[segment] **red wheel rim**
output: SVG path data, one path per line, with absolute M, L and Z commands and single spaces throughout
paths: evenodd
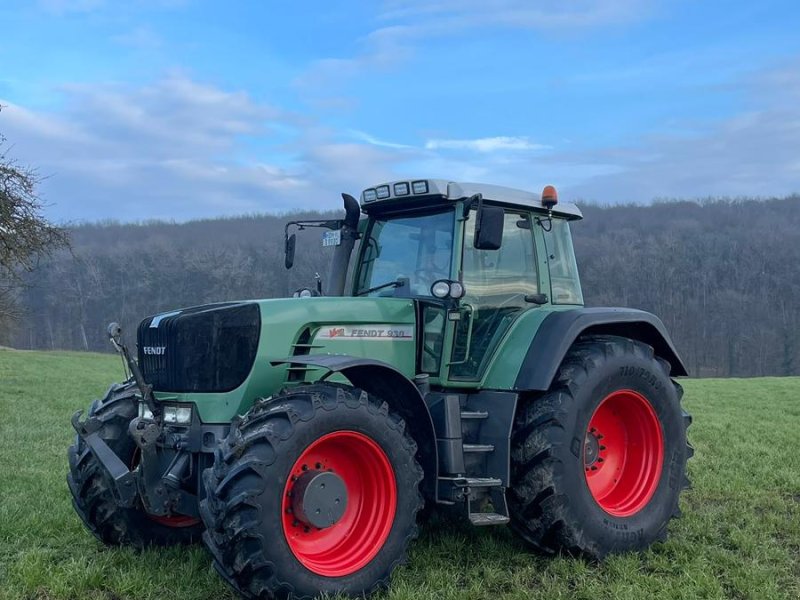
M 184 515 L 179 515 L 163 516 L 153 515 L 145 511 L 142 512 L 152 521 L 164 526 L 174 528 L 182 528 L 195 526 L 200 523 L 200 519 Z M 130 469 L 133 470 L 137 468 L 141 459 L 141 450 L 137 447 L 134 452 L 131 462 Z
M 610 394 L 600 403 L 591 417 L 586 435 L 584 449 L 584 466 L 587 485 L 594 499 L 605 512 L 618 517 L 629 517 L 641 511 L 648 503 L 658 487 L 664 461 L 663 435 L 659 420 L 650 402 L 640 393 L 630 390 L 619 390 Z
M 341 577 L 357 572 L 375 557 L 388 537 L 394 520 L 397 502 L 396 480 L 390 461 L 380 446 L 366 435 L 352 431 L 340 431 L 325 435 L 308 446 L 294 464 L 284 487 L 282 506 L 282 519 L 284 536 L 293 554 L 304 567 L 320 576 Z M 343 480 L 347 491 L 347 506 L 342 516 L 334 525 L 321 529 L 307 526 L 295 518 L 291 511 L 292 503 L 290 495 L 296 479 L 308 469 L 331 471 Z

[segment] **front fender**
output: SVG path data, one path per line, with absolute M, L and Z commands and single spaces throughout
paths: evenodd
M 424 484 L 426 497 L 436 500 L 437 495 L 438 455 L 434 425 L 426 403 L 417 386 L 401 372 L 389 364 L 379 360 L 347 355 L 303 355 L 270 361 L 270 365 L 277 366 L 284 364 L 303 364 L 326 369 L 331 373 L 340 373 L 356 387 L 376 396 L 389 404 L 391 410 L 403 418 L 418 447 L 418 458 L 425 474 Z

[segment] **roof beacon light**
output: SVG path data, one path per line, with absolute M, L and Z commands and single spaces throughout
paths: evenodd
M 542 194 L 541 199 L 542 206 L 549 210 L 547 211 L 552 211 L 555 206 L 558 202 L 558 197 L 557 192 L 554 186 L 550 185 L 546 185 L 543 190 Z

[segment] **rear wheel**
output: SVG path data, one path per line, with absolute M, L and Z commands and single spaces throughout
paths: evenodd
M 653 542 L 665 539 L 669 520 L 678 515 L 679 492 L 689 484 L 684 468 L 693 451 L 687 442 L 686 430 L 692 419 L 679 407 L 683 389 L 669 378 L 669 364 L 654 355 L 651 346 L 625 338 L 607 336 L 582 339 L 572 348 L 560 368 L 552 389 L 540 398 L 530 400 L 519 408 L 512 437 L 512 484 L 508 499 L 513 529 L 531 544 L 547 552 L 567 551 L 599 558 L 611 553 L 645 549 Z
M 423 504 L 419 488 L 423 473 L 415 458 L 416 444 L 406 432 L 403 420 L 389 412 L 387 405 L 354 388 L 325 383 L 291 389 L 254 406 L 233 428 L 215 457 L 215 465 L 204 473 L 207 498 L 200 504 L 207 531 L 203 538 L 214 556 L 215 567 L 236 590 L 247 597 L 312 597 L 322 592 L 362 595 L 386 584 L 393 569 L 404 560 L 408 544 L 416 534 L 416 514 Z
M 202 523 L 196 519 L 179 515 L 163 517 L 148 514 L 140 505 L 130 508 L 118 507 L 112 492 L 113 482 L 94 455 L 80 437 L 76 436 L 74 444 L 68 449 L 69 469 L 67 480 L 73 499 L 73 506 L 88 529 L 103 543 L 109 545 L 130 545 L 135 547 L 162 546 L 191 543 L 199 541 L 202 531 Z M 138 449 L 128 433 L 128 424 L 137 415 L 138 403 L 135 384 L 113 385 L 103 400 L 95 401 L 90 408 L 89 415 L 101 421 L 103 425 L 99 431 L 100 436 L 122 461 L 134 468 L 138 462 Z

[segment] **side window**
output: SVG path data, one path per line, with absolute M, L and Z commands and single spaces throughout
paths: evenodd
M 551 303 L 556 304 L 571 304 L 582 305 L 583 301 L 576 261 L 568 222 L 564 219 L 552 218 L 550 231 L 545 231 L 544 235 L 551 282 Z
M 503 241 L 500 250 L 478 250 L 474 248 L 475 215 L 473 211 L 467 224 L 464 245 L 463 276 L 467 295 L 473 299 L 478 306 L 525 306 L 524 295 L 538 293 L 538 282 L 533 241 L 529 218 L 519 213 L 506 212 L 504 223 Z
M 459 379 L 477 379 L 481 376 L 499 343 L 518 314 L 533 305 L 525 302 L 525 296 L 538 293 L 538 278 L 530 218 L 524 214 L 510 211 L 505 213 L 503 240 L 499 250 L 478 250 L 474 248 L 475 214 L 473 210 L 466 225 L 462 268 L 465 296 L 461 304 L 465 311 L 456 328 L 450 376 Z

